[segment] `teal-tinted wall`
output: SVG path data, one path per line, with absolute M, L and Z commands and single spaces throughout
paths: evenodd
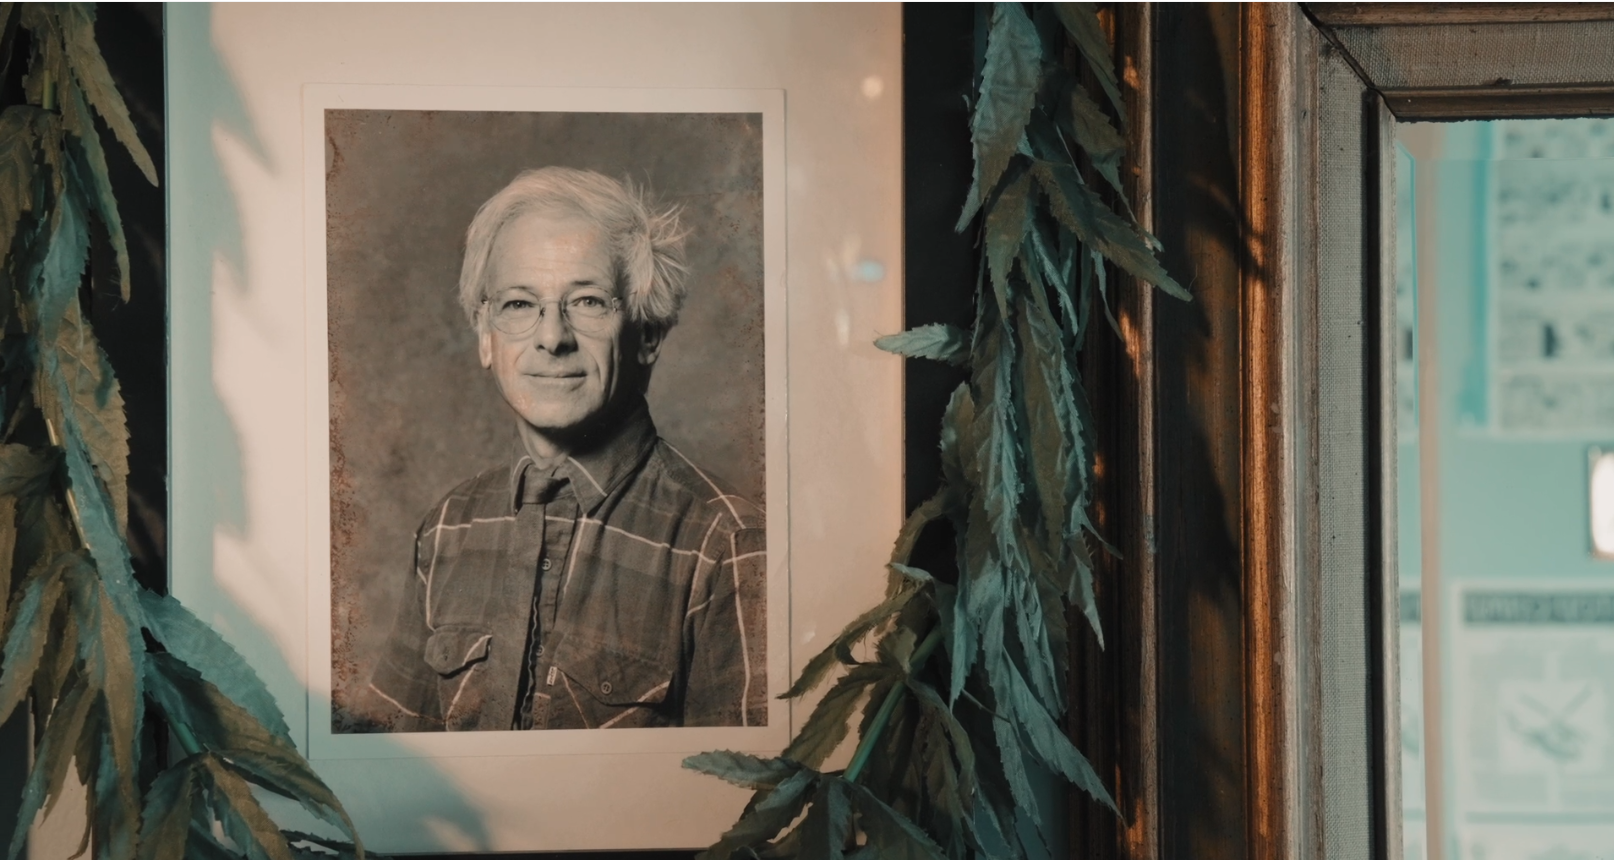
M 1479 579 L 1522 581 L 1587 577 L 1614 579 L 1614 562 L 1592 558 L 1589 533 L 1588 448 L 1597 443 L 1614 443 L 1614 438 L 1531 439 L 1499 437 L 1488 430 L 1485 417 L 1493 405 L 1486 400 L 1486 336 L 1488 295 L 1486 203 L 1492 123 L 1472 122 L 1445 126 L 1445 158 L 1417 168 L 1437 171 L 1434 211 L 1436 245 L 1432 265 L 1439 312 L 1436 324 L 1439 374 L 1440 557 L 1442 582 Z

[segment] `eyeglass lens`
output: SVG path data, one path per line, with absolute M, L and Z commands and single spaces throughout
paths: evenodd
M 560 300 L 541 302 L 526 294 L 514 294 L 490 299 L 494 325 L 506 334 L 525 335 L 535 328 L 545 312 L 545 307 L 552 304 L 558 307 L 563 319 L 572 329 L 587 334 L 603 330 L 620 308 L 620 300 L 602 293 L 589 291 L 570 295 Z

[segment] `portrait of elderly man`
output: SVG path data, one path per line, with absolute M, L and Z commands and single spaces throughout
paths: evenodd
M 763 512 L 659 436 L 644 395 L 686 295 L 685 236 L 676 211 L 651 205 L 643 191 L 593 171 L 548 167 L 524 172 L 480 206 L 467 230 L 458 300 L 477 338 L 478 354 L 513 417 L 523 453 L 455 486 L 423 515 L 414 537 L 414 562 L 393 623 L 368 689 L 385 705 L 393 731 L 565 729 L 766 725 L 766 535 Z

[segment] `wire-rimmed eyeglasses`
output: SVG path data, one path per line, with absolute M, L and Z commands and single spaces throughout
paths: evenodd
M 597 334 L 607 330 L 623 305 L 620 299 L 598 289 L 583 289 L 571 293 L 561 299 L 541 301 L 529 293 L 518 291 L 481 301 L 490 314 L 492 325 L 503 333 L 514 336 L 524 336 L 533 331 L 543 316 L 545 307 L 552 304 L 559 307 L 562 320 L 573 330 L 582 334 Z

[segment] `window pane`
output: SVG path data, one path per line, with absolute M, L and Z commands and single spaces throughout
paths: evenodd
M 1604 451 L 1614 451 L 1614 120 L 1576 119 L 1405 125 L 1399 130 L 1397 296 L 1398 499 L 1400 518 L 1403 811 L 1407 858 L 1595 858 L 1614 844 L 1614 589 L 1614 497 L 1593 505 L 1600 482 L 1614 489 L 1614 459 L 1595 469 Z M 1606 552 L 1593 539 L 1610 531 Z

